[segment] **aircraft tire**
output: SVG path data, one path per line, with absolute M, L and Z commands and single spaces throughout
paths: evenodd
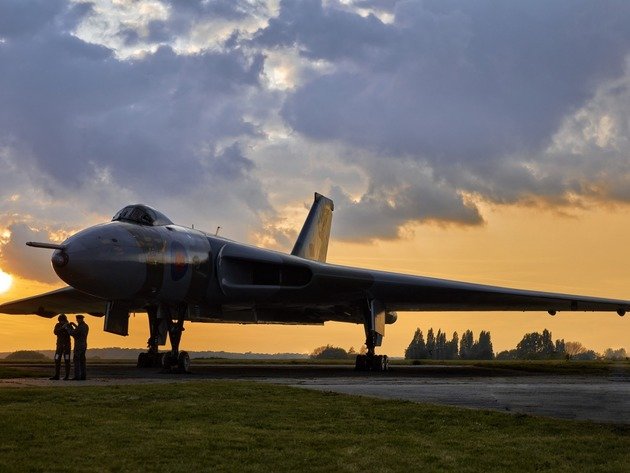
M 374 356 L 371 361 L 371 370 L 377 372 L 384 372 L 388 370 L 388 357 L 385 355 L 377 355 L 379 356 Z
M 138 354 L 137 367 L 140 368 L 146 368 L 150 366 L 151 362 L 150 358 L 148 353 L 142 353 Z
M 177 361 L 177 365 L 180 372 L 185 373 L 189 372 L 190 362 L 190 358 L 189 354 L 185 351 L 181 351 L 179 354 Z
M 161 361 L 162 367 L 166 370 L 170 370 L 172 366 L 176 363 L 176 360 L 173 360 L 172 354 L 169 352 L 165 352 L 162 356 Z
M 355 370 L 358 371 L 367 371 L 368 369 L 368 360 L 366 355 L 358 355 L 356 356 L 355 365 Z

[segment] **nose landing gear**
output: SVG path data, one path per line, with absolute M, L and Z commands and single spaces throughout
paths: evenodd
M 176 372 L 187 373 L 190 365 L 190 359 L 189 354 L 185 351 L 179 351 L 179 346 L 183 329 L 184 320 L 181 316 L 175 323 L 171 319 L 167 319 L 168 333 L 172 348 L 170 352 L 166 352 L 162 357 L 162 366 L 164 370 L 170 371 L 175 370 Z
M 185 351 L 179 351 L 179 346 L 184 328 L 184 310 L 178 310 L 178 316 L 177 320 L 173 320 L 171 313 L 168 307 L 161 306 L 148 309 L 150 336 L 148 340 L 148 352 L 139 354 L 137 365 L 139 368 L 162 367 L 164 371 L 179 373 L 185 373 L 189 372 L 190 362 L 190 355 Z M 163 353 L 159 353 L 159 345 L 165 345 L 167 336 L 171 344 L 171 350 Z

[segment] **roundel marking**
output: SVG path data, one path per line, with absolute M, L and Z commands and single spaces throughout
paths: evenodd
M 188 269 L 186 248 L 180 243 L 174 240 L 171 245 L 171 277 L 173 281 L 178 281 L 182 279 L 186 274 Z

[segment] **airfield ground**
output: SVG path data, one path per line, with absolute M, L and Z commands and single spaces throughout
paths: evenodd
M 0 471 L 191 471 L 206 470 L 233 471 L 415 471 L 419 470 L 470 471 L 628 471 L 630 460 L 630 363 L 594 365 L 579 372 L 550 364 L 538 369 L 490 364 L 395 366 L 391 372 L 374 376 L 354 372 L 348 365 L 246 364 L 195 361 L 189 375 L 162 374 L 155 370 L 138 370 L 129 363 L 93 363 L 89 366 L 91 379 L 85 383 L 49 381 L 50 364 L 0 364 L 0 459 Z M 76 464 L 71 460 L 79 450 L 85 460 Z M 550 416 L 598 421 L 561 420 Z M 484 409 L 461 409 L 452 405 Z
M 421 402 L 425 402 L 514 413 L 570 419 L 617 423 L 630 425 L 630 363 L 504 362 L 428 363 L 420 365 L 397 364 L 389 372 L 367 374 L 354 371 L 350 365 L 295 362 L 253 363 L 245 361 L 225 363 L 220 360 L 196 360 L 189 375 L 163 374 L 157 369 L 138 370 L 132 362 L 99 362 L 90 364 L 90 380 L 80 386 L 107 386 L 127 384 L 147 384 L 212 380 L 250 380 L 330 392 Z M 0 383 L 0 387 L 27 387 L 66 386 L 64 381 L 49 381 L 50 363 L 0 363 Z

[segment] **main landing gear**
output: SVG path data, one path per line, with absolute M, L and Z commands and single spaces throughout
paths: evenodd
M 189 371 L 190 361 L 190 355 L 185 351 L 178 351 L 182 333 L 184 330 L 184 310 L 178 310 L 177 320 L 174 320 L 168 307 L 161 306 L 158 308 L 155 307 L 148 309 L 150 336 L 148 340 L 148 352 L 139 354 L 137 365 L 140 368 L 156 367 L 161 366 L 164 370 L 169 372 L 186 373 Z M 167 335 L 171 344 L 171 351 L 160 353 L 158 347 L 165 344 Z
M 357 355 L 355 365 L 355 370 L 360 371 L 370 371 L 383 372 L 388 370 L 389 362 L 387 355 L 375 355 L 375 346 L 381 346 L 385 328 L 385 320 L 386 314 L 383 304 L 375 300 L 368 301 L 364 309 L 364 325 L 366 337 L 366 341 L 367 353 L 363 355 Z

